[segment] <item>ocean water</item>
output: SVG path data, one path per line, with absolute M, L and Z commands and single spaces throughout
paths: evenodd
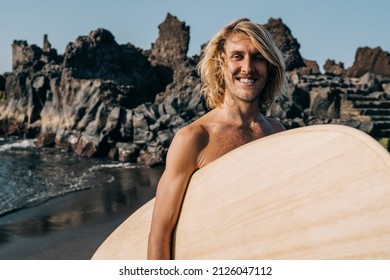
M 75 226 L 88 220 L 111 215 L 120 211 L 138 207 L 154 196 L 158 181 L 163 171 L 163 167 L 152 168 L 129 163 L 121 163 L 102 158 L 90 158 L 80 157 L 66 151 L 54 148 L 37 149 L 34 140 L 8 139 L 0 139 L 0 238 L 0 242 L 17 232 L 34 231 L 38 234 L 44 230 L 58 229 Z

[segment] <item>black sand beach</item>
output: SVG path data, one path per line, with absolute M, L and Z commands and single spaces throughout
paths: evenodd
M 158 180 L 162 172 L 163 167 L 122 171 L 120 177 L 114 184 L 106 186 L 72 193 L 53 199 L 34 207 L 20 210 L 10 214 L 0 217 L 0 260 L 86 260 L 91 258 L 96 250 L 109 234 L 130 215 L 154 196 Z

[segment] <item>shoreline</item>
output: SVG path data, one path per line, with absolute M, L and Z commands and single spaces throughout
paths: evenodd
M 107 219 L 62 231 L 51 232 L 40 236 L 19 236 L 13 239 L 13 241 L 0 245 L 0 259 L 3 260 L 90 260 L 95 252 L 103 241 L 129 216 L 127 215 L 121 215 L 112 219 Z
M 51 199 L 37 206 L 16 211 L 4 216 L 0 217 L 0 260 L 89 260 L 105 239 L 127 218 L 139 208 L 155 196 L 157 182 L 162 172 L 162 168 L 154 168 L 146 170 L 144 176 L 148 175 L 146 183 L 140 177 L 136 187 L 123 187 L 124 181 L 118 184 L 79 191 Z

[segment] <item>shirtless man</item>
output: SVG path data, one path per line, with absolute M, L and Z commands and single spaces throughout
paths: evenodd
M 148 244 L 147 259 L 171 259 L 171 240 L 173 231 L 176 225 L 186 188 L 193 173 L 221 156 L 238 147 L 259 138 L 284 130 L 280 123 L 261 114 L 261 110 L 269 107 L 275 99 L 285 90 L 286 78 L 284 59 L 269 33 L 262 27 L 246 19 L 240 19 L 231 23 L 219 31 L 206 47 L 198 67 L 203 83 L 203 90 L 208 105 L 212 110 L 208 113 L 194 122 L 178 131 L 174 138 L 168 151 L 165 170 L 158 185 Z

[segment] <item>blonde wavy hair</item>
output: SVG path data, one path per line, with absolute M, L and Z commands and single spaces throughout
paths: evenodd
M 232 22 L 220 30 L 208 44 L 204 49 L 199 63 L 197 68 L 202 80 L 202 93 L 204 94 L 208 107 L 212 109 L 220 106 L 223 102 L 225 94 L 225 45 L 227 41 L 232 36 L 238 33 L 248 36 L 254 45 L 262 55 L 268 62 L 268 79 L 264 89 L 259 99 L 259 108 L 267 110 L 277 98 L 282 96 L 286 93 L 287 79 L 284 58 L 281 52 L 276 45 L 272 35 L 262 26 L 252 22 L 246 18 L 242 18 Z

